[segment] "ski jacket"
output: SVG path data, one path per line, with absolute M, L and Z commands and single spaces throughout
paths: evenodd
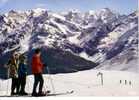
M 7 65 L 8 65 L 8 71 L 9 69 L 8 74 L 9 76 L 7 77 L 14 78 L 18 78 L 18 72 L 19 64 L 19 60 L 13 59 L 14 58 L 10 59 Z
M 32 73 L 35 74 L 42 73 L 43 71 L 43 64 L 40 57 L 39 57 L 35 54 L 34 53 L 32 60 Z
M 23 77 L 27 75 L 27 65 L 21 62 L 19 64 L 18 75 L 19 77 Z

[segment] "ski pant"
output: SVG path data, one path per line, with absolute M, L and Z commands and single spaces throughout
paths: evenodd
M 25 89 L 26 81 L 26 76 L 20 76 L 19 79 L 19 90 L 20 88 L 19 92 L 21 93 L 25 93 Z
M 12 78 L 11 93 L 20 93 L 19 92 L 19 78 Z M 15 91 L 16 88 L 16 92 Z
M 44 82 L 44 80 L 42 74 L 43 73 L 37 73 L 39 74 L 34 74 L 34 80 L 33 93 L 37 93 L 36 90 L 38 83 L 39 85 L 39 93 L 43 92 L 42 91 L 43 86 Z

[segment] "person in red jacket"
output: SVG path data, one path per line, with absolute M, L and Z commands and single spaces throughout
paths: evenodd
M 32 73 L 34 76 L 34 84 L 33 89 L 32 96 L 41 96 L 45 95 L 42 91 L 43 86 L 44 82 L 43 75 L 42 77 L 43 69 L 44 66 L 41 60 L 41 50 L 40 49 L 36 49 L 35 52 L 35 53 L 32 58 Z M 36 90 L 38 83 L 39 85 L 39 91 L 37 94 Z

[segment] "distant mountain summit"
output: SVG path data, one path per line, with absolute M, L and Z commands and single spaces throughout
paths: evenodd
M 9 53 L 15 50 L 22 53 L 26 52 L 31 52 L 35 48 L 39 47 L 43 48 L 47 47 L 48 50 L 52 50 L 49 55 L 51 60 L 55 60 L 53 63 L 57 62 L 59 66 L 58 72 L 70 72 L 62 67 L 69 61 L 70 62 L 68 66 L 69 70 L 72 65 L 73 69 L 82 70 L 96 67 L 97 68 L 111 69 L 122 70 L 128 70 L 132 69 L 133 71 L 137 71 L 138 67 L 136 62 L 138 58 L 137 56 L 138 48 L 137 49 L 138 41 L 138 11 L 134 12 L 128 15 L 121 15 L 112 11 L 108 8 L 101 9 L 97 11 L 93 11 L 91 10 L 87 12 L 82 13 L 82 12 L 76 10 L 72 10 L 68 12 L 60 13 L 45 10 L 45 9 L 38 8 L 33 10 L 23 11 L 16 11 L 12 10 L 6 14 L 0 15 L 0 59 L 4 62 L 1 62 L 2 66 L 8 59 Z M 69 60 L 63 63 L 64 57 Z M 61 61 L 57 60 L 62 54 Z M 128 66 L 134 62 L 135 66 Z M 56 68 L 56 65 L 50 65 Z M 61 51 L 61 55 L 57 54 Z M 76 58 L 76 62 L 72 60 Z M 114 68 L 113 64 L 117 64 Z M 120 67 L 121 64 L 123 64 L 123 67 Z M 102 64 L 107 64 L 107 68 L 105 65 Z

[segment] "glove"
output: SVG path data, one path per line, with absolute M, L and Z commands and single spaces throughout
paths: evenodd
M 43 66 L 47 67 L 47 64 L 45 63 L 44 62 Z

